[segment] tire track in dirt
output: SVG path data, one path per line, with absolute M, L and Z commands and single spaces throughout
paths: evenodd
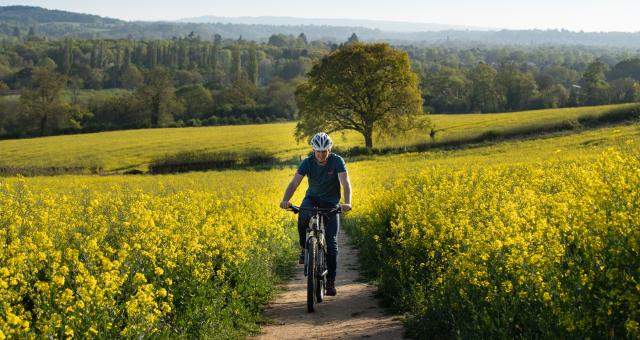
M 293 278 L 281 287 L 281 291 L 276 300 L 266 307 L 264 313 L 267 323 L 262 329 L 260 334 L 252 339 L 356 339 L 360 338 L 377 339 L 402 339 L 403 327 L 398 317 L 387 315 L 378 300 L 374 298 L 375 286 L 362 281 L 358 269 L 357 250 L 348 245 L 348 236 L 341 230 L 339 234 L 339 246 L 338 273 L 336 281 L 337 296 L 333 297 L 326 296 L 323 302 L 317 305 L 315 313 L 306 313 L 306 278 L 302 272 L 302 265 L 297 267 Z

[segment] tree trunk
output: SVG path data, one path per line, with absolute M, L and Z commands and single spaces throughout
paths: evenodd
M 370 131 L 365 131 L 367 132 L 363 133 L 365 140 L 365 145 L 367 149 L 371 149 L 373 147 L 372 136 L 372 132 Z
M 160 98 L 155 97 L 152 99 L 152 103 L 151 122 L 152 127 L 158 127 L 159 122 L 160 110 Z
M 48 113 L 46 112 L 44 112 L 40 123 L 40 135 L 44 137 L 45 133 L 47 123 Z

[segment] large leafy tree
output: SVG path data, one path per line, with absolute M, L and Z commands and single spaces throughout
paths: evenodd
M 612 79 L 620 79 L 628 77 L 640 82 L 640 58 L 636 58 L 624 60 L 615 65 L 611 71 L 609 77 Z
M 213 104 L 213 99 L 210 91 L 203 86 L 199 84 L 196 85 L 184 87 L 177 91 L 176 95 L 182 102 L 184 106 L 184 114 L 178 117 L 184 119 L 197 118 L 199 119 L 204 117 L 206 113 L 211 112 Z
M 588 65 L 581 81 L 582 91 L 583 103 L 589 105 L 599 105 L 608 103 L 608 99 L 610 86 L 605 79 L 605 74 L 607 70 L 607 65 L 600 61 L 596 60 Z
M 182 112 L 183 108 L 181 104 L 176 98 L 171 75 L 165 68 L 157 67 L 147 72 L 145 81 L 145 85 L 141 86 L 136 92 L 137 96 L 149 112 L 150 122 L 151 126 L 156 127 L 173 119 L 173 116 Z
M 411 70 L 409 58 L 406 52 L 393 49 L 387 43 L 365 44 L 354 42 L 339 49 L 319 61 L 309 73 L 308 81 L 299 85 L 296 91 L 296 101 L 298 105 L 300 120 L 296 129 L 296 136 L 300 140 L 319 131 L 333 132 L 344 130 L 354 130 L 364 136 L 366 148 L 373 148 L 373 133 L 392 135 L 423 125 L 428 122 L 423 112 L 421 95 L 416 74 Z
M 467 112 L 467 104 L 469 81 L 463 69 L 460 69 L 445 66 L 432 73 L 425 73 L 423 92 L 425 100 L 436 113 L 463 112 Z
M 53 117 L 59 114 L 60 108 L 60 97 L 67 81 L 65 77 L 54 70 L 55 66 L 43 65 L 34 69 L 32 78 L 31 87 L 23 89 L 21 95 L 21 99 L 26 114 L 38 120 L 38 130 L 40 135 L 45 135 Z
M 128 89 L 136 89 L 144 83 L 144 76 L 137 66 L 133 64 L 127 64 L 121 67 L 119 79 L 122 87 Z
M 20 113 L 22 117 L 24 129 L 29 134 L 38 134 L 42 136 L 62 130 L 77 130 L 81 128 L 81 121 L 85 118 L 91 116 L 91 113 L 79 106 L 70 104 L 62 100 L 62 92 L 68 79 L 63 75 L 58 73 L 54 70 L 55 66 L 45 65 L 34 68 L 32 77 L 31 86 L 22 90 L 20 99 L 21 105 Z
M 490 66 L 484 63 L 480 63 L 471 71 L 470 78 L 471 82 L 469 96 L 470 106 L 472 111 L 481 112 L 494 112 L 498 111 L 504 101 L 504 96 L 502 95 L 497 87 L 495 79 L 497 72 Z
M 506 110 L 513 111 L 522 110 L 528 108 L 533 98 L 539 95 L 538 86 L 532 74 L 527 72 L 521 72 L 515 64 L 503 65 L 496 77 L 496 83 L 498 90 L 504 94 Z

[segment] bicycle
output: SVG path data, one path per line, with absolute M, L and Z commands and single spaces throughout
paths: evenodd
M 325 227 L 324 218 L 328 215 L 334 213 L 338 214 L 342 212 L 340 207 L 333 208 L 329 209 L 316 207 L 310 208 L 295 206 L 291 205 L 289 209 L 297 214 L 301 211 L 310 211 L 314 213 L 310 219 L 306 234 L 304 274 L 307 278 L 307 312 L 315 312 L 315 304 L 323 301 L 326 289 L 326 277 L 328 273 L 327 264 L 327 249 L 324 235 Z

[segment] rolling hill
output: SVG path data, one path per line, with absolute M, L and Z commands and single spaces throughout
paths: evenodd
M 155 22 L 135 21 L 131 22 L 91 15 L 27 6 L 0 6 L 0 35 L 11 36 L 17 28 L 25 31 L 33 26 L 38 35 L 53 39 L 60 39 L 68 37 L 98 38 L 163 39 L 187 35 L 193 32 L 204 39 L 212 39 L 216 33 L 224 38 L 235 39 L 239 37 L 250 40 L 265 41 L 273 34 L 297 35 L 304 32 L 309 40 L 328 40 L 336 42 L 343 42 L 354 32 L 364 41 L 386 41 L 396 44 L 472 44 L 525 45 L 529 46 L 544 45 L 598 46 L 603 47 L 640 48 L 640 32 L 576 32 L 564 30 L 492 30 L 444 25 L 394 22 L 375 22 L 351 20 L 331 20 L 308 24 L 301 18 L 272 18 L 259 24 L 208 22 L 211 18 L 194 18 L 185 20 L 198 22 L 175 22 L 163 21 Z M 243 22 L 236 18 L 236 22 Z
M 133 169 L 146 170 L 151 160 L 167 155 L 189 151 L 218 152 L 231 151 L 242 152 L 262 150 L 282 160 L 297 159 L 307 154 L 309 149 L 307 143 L 296 143 L 293 135 L 295 123 L 287 123 L 189 128 L 171 128 L 130 130 L 0 141 L 0 166 L 9 166 L 25 168 L 66 167 L 91 168 L 98 167 L 107 172 L 120 172 Z M 567 130 L 573 132 L 581 130 L 579 120 L 604 115 L 616 109 L 634 108 L 638 104 L 624 104 L 592 107 L 526 111 L 509 113 L 450 115 L 430 115 L 437 132 L 433 141 L 426 132 L 410 134 L 402 138 L 376 140 L 374 146 L 401 148 L 418 144 L 429 146 L 465 145 L 502 136 L 516 139 L 550 131 Z M 352 132 L 334 134 L 335 145 L 342 150 L 363 145 L 362 136 Z

